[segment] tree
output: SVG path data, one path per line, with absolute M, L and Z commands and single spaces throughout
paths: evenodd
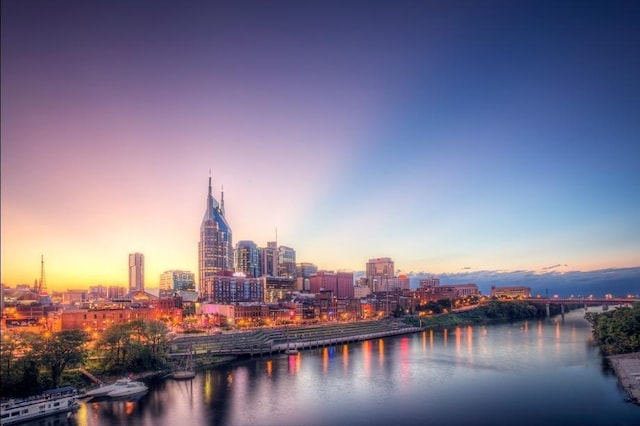
M 106 371 L 140 371 L 161 368 L 166 364 L 166 354 L 168 350 L 167 327 L 160 321 L 135 320 L 124 324 L 115 324 L 106 329 L 96 346 L 102 356 L 102 368 Z
M 18 390 L 16 388 L 23 378 L 25 363 L 21 361 L 21 354 L 25 349 L 25 341 L 18 335 L 5 333 L 2 337 L 0 344 L 0 393 L 3 395 L 11 395 L 16 394 Z
M 104 331 L 96 346 L 100 351 L 103 356 L 103 368 L 110 369 L 124 364 L 130 335 L 130 327 L 126 324 L 113 324 Z
M 437 304 L 441 306 L 444 309 L 450 310 L 452 306 L 452 300 L 450 299 L 439 299 L 437 302 Z
M 640 303 L 634 303 L 632 307 L 618 308 L 612 311 L 601 313 L 595 313 L 589 312 L 584 316 L 591 324 L 594 337 L 596 341 L 604 353 L 612 355 L 640 351 Z
M 28 356 L 41 365 L 48 369 L 51 377 L 52 387 L 58 387 L 61 375 L 68 366 L 80 364 L 86 359 L 87 353 L 85 345 L 89 340 L 88 336 L 84 331 L 78 330 L 66 330 L 51 334 L 47 334 L 43 336 L 37 335 L 31 340 L 31 351 Z

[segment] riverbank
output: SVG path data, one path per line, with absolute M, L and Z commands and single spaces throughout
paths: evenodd
M 626 354 L 609 356 L 607 357 L 616 374 L 620 383 L 629 395 L 632 401 L 636 404 L 640 404 L 640 352 Z

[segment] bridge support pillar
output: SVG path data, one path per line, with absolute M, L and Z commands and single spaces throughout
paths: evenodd
M 550 316 L 550 304 L 548 303 L 545 304 L 546 310 L 546 315 L 548 319 Z
M 561 310 L 561 314 L 562 318 L 564 318 L 565 310 L 564 304 L 562 303 L 560 304 Z

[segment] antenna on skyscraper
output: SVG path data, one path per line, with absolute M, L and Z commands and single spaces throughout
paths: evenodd
M 221 191 L 221 210 L 224 217 L 225 212 L 224 209 L 224 188 L 222 184 Z
M 278 237 L 277 230 L 277 225 L 275 228 L 275 236 L 276 248 L 277 246 Z

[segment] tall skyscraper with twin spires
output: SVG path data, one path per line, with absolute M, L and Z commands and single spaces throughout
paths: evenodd
M 233 271 L 233 257 L 232 232 L 225 218 L 224 205 L 224 192 L 221 192 L 221 200 L 220 205 L 215 199 L 212 194 L 211 175 L 209 181 L 207 201 L 205 213 L 200 228 L 198 284 L 200 293 L 206 278 L 217 275 L 221 275 L 225 272 Z

